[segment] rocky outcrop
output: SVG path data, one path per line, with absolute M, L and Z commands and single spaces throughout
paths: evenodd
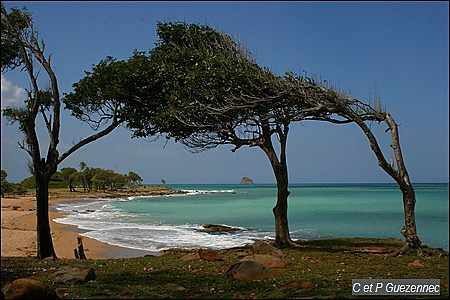
M 204 249 L 199 249 L 198 252 L 200 259 L 208 261 L 216 261 L 220 260 L 218 252 L 214 250 Z
M 180 258 L 181 261 L 191 261 L 200 259 L 200 257 L 198 253 L 189 253 L 185 255 Z
M 84 282 L 95 279 L 96 275 L 94 269 L 88 267 L 70 266 L 64 266 L 57 271 L 52 275 L 51 280 L 54 282 L 66 283 L 71 282 L 77 283 Z
M 286 265 L 287 265 L 286 261 L 278 257 L 270 255 L 260 254 L 254 254 L 256 255 L 247 256 L 242 259 L 241 258 L 241 262 L 246 261 L 250 261 L 258 263 L 268 268 L 275 269 L 285 269 Z
M 45 284 L 39 281 L 31 279 L 26 278 L 17 279 L 12 282 L 5 294 L 6 299 L 56 299 L 58 298 L 55 292 L 52 288 Z
M 282 251 L 273 246 L 267 242 L 265 241 L 260 240 L 255 242 L 252 246 L 252 250 L 253 254 L 260 254 L 269 255 L 273 256 L 278 257 L 281 259 L 285 259 L 285 256 Z
M 240 182 L 240 184 L 253 184 L 253 182 L 251 178 L 247 177 L 243 177 Z
M 222 233 L 233 232 L 241 230 L 241 229 L 228 226 L 224 225 L 210 224 L 205 224 L 203 225 L 204 229 L 200 231 L 202 231 L 210 233 Z
M 272 270 L 258 263 L 251 261 L 243 261 L 235 264 L 230 267 L 226 272 L 226 276 L 232 277 L 238 280 L 260 280 L 271 279 L 275 277 L 276 273 Z

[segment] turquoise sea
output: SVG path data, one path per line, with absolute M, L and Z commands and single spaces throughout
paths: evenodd
M 225 184 L 196 185 L 168 185 L 173 188 L 189 191 L 186 195 L 147 197 L 131 197 L 124 199 L 95 199 L 57 204 L 54 208 L 69 215 L 56 220 L 61 223 L 77 225 L 80 229 L 89 230 L 82 235 L 115 245 L 137 249 L 155 251 L 175 247 L 207 247 L 216 249 L 227 248 L 244 245 L 256 239 L 274 238 L 274 220 L 272 209 L 276 201 L 276 184 L 235 185 Z M 292 239 L 318 239 L 338 237 L 356 237 L 401 238 L 400 229 L 404 225 L 402 195 L 396 184 L 292 184 L 289 188 L 290 192 L 288 214 Z M 448 250 L 448 216 L 449 194 L 448 184 L 415 184 L 416 198 L 416 217 L 418 233 L 424 244 Z M 239 232 L 223 234 L 209 234 L 201 231 L 202 225 L 207 223 L 222 224 L 242 228 Z

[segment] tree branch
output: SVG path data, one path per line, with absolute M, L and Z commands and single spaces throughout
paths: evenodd
M 61 155 L 58 159 L 57 164 L 61 163 L 61 162 L 71 154 L 83 146 L 100 138 L 106 135 L 121 124 L 124 121 L 118 121 L 114 120 L 107 128 L 82 140 L 73 146 L 67 151 Z

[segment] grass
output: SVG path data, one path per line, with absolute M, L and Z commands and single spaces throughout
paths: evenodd
M 43 281 L 56 289 L 61 298 L 117 298 L 128 299 L 151 298 L 334 298 L 357 298 L 351 295 L 351 279 L 374 278 L 372 279 L 416 278 L 441 280 L 441 296 L 435 298 L 448 298 L 448 253 L 439 249 L 425 248 L 424 252 L 428 254 L 428 258 L 422 258 L 413 253 L 398 257 L 351 251 L 358 249 L 376 248 L 391 249 L 398 248 L 402 241 L 395 239 L 327 239 L 329 240 L 305 241 L 299 243 L 308 247 L 302 248 L 282 249 L 290 261 L 285 271 L 279 273 L 276 279 L 259 281 L 238 281 L 223 275 L 229 267 L 240 260 L 239 255 L 246 247 L 218 251 L 222 260 L 216 261 L 197 260 L 184 262 L 179 259 L 191 250 L 174 249 L 161 256 L 102 260 L 68 260 L 44 261 L 29 257 L 2 257 L 1 272 L 1 283 L 3 292 L 9 283 L 18 278 L 28 277 Z M 51 282 L 48 278 L 56 269 L 67 264 L 86 265 L 95 268 L 96 279 L 86 283 L 69 285 Z M 289 284 L 300 280 L 310 280 L 317 284 L 317 288 L 307 289 L 289 289 L 285 287 Z M 169 290 L 164 287 L 169 283 L 173 283 L 186 287 L 184 291 Z M 407 265 L 417 259 L 421 260 L 426 268 L 416 269 L 411 268 Z M 424 296 L 416 298 L 430 298 Z

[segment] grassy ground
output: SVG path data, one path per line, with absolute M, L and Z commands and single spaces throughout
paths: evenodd
M 448 298 L 448 253 L 438 249 L 424 248 L 429 257 L 425 258 L 410 254 L 394 258 L 383 254 L 363 253 L 360 249 L 391 249 L 398 248 L 401 242 L 396 239 L 330 239 L 326 240 L 299 242 L 308 247 L 282 250 L 289 259 L 289 264 L 285 271 L 279 273 L 276 279 L 260 281 L 238 281 L 223 275 L 229 267 L 240 260 L 238 256 L 245 248 L 219 250 L 221 261 L 207 261 L 199 260 L 183 262 L 179 259 L 190 251 L 176 248 L 162 256 L 103 260 L 70 260 L 42 261 L 29 257 L 2 257 L 1 270 L 1 285 L 4 292 L 8 283 L 18 278 L 28 277 L 40 280 L 57 289 L 58 295 L 62 298 L 125 298 L 129 299 L 148 298 L 311 298 L 356 298 L 351 295 L 351 280 L 368 278 L 379 279 L 409 278 L 441 279 L 441 298 Z M 97 276 L 95 280 L 81 284 L 68 285 L 50 282 L 47 277 L 61 266 L 67 264 L 77 264 L 93 266 Z M 312 281 L 317 287 L 308 289 L 288 288 L 289 284 L 302 280 Z M 426 268 L 413 269 L 407 265 L 419 258 Z M 167 289 L 168 282 L 183 286 L 186 290 L 180 291 Z

